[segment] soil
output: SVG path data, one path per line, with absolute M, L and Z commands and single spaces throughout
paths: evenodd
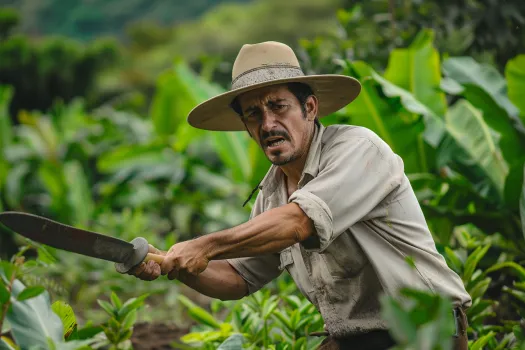
M 176 326 L 162 323 L 137 323 L 134 325 L 133 334 L 131 340 L 134 350 L 166 350 L 177 349 L 176 343 L 181 343 L 179 338 L 188 333 L 190 329 L 183 329 Z

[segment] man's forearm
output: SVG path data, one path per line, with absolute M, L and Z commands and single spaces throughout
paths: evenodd
M 204 244 L 208 259 L 213 260 L 261 255 L 279 252 L 283 249 L 308 238 L 313 234 L 314 230 L 312 221 L 307 217 L 297 204 L 292 203 L 265 212 L 259 215 L 247 222 L 236 227 L 204 236 L 199 238 L 205 240 Z
M 210 261 L 205 271 L 196 276 L 189 274 L 181 273 L 178 279 L 186 285 L 200 293 L 210 297 L 225 300 L 235 300 L 240 299 L 246 295 L 248 291 L 246 283 L 244 280 L 226 260 L 219 260 L 215 261 Z

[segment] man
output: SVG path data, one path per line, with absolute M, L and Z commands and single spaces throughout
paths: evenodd
M 376 134 L 365 128 L 346 125 L 323 127 L 318 119 L 342 108 L 357 97 L 361 88 L 358 81 L 350 77 L 338 75 L 304 76 L 294 52 L 286 45 L 274 42 L 242 46 L 233 67 L 232 90 L 204 102 L 189 112 L 188 123 L 197 128 L 220 131 L 246 130 L 273 164 L 260 185 L 250 220 L 236 227 L 176 244 L 169 249 L 161 265 L 151 261 L 138 267 L 133 274 L 142 279 L 151 280 L 162 274 L 171 279 L 177 278 L 200 293 L 219 299 L 239 299 L 258 290 L 286 269 L 291 275 L 301 291 L 320 311 L 329 335 L 323 348 L 385 349 L 393 345 L 387 324 L 381 319 L 379 297 L 383 293 L 395 296 L 400 288 L 407 287 L 428 290 L 452 298 L 460 327 L 455 340 L 457 349 L 467 349 L 465 309 L 472 304 L 459 276 L 448 268 L 444 259 L 437 251 L 416 198 L 404 171 L 402 160 Z M 414 260 L 413 267 L 405 261 L 408 256 Z

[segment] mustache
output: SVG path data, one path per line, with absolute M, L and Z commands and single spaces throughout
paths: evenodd
M 261 143 L 264 143 L 267 138 L 272 137 L 283 137 L 285 140 L 290 141 L 290 137 L 289 135 L 286 131 L 278 130 L 273 130 L 269 132 L 263 131 L 261 131 L 261 133 L 260 137 Z

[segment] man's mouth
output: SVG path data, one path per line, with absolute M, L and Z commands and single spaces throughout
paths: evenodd
M 267 148 L 277 147 L 285 142 L 285 138 L 281 137 L 269 137 L 265 142 Z

